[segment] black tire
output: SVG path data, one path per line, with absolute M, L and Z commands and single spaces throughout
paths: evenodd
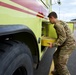
M 6 41 L 1 43 L 0 44 L 0 75 L 33 75 L 33 67 L 32 64 L 33 66 L 32 62 L 32 58 L 29 48 L 25 45 L 23 43 L 15 41 Z

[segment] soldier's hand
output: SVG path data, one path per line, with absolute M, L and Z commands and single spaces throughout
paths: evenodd
M 52 48 L 53 46 L 53 44 L 51 42 L 49 47 Z

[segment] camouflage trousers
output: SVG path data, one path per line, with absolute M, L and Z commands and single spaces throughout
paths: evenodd
M 70 56 L 75 49 L 75 45 L 71 46 L 68 47 L 66 46 L 62 47 L 59 47 L 56 51 L 53 56 L 55 69 L 57 74 L 58 75 L 70 75 L 70 73 L 67 67 L 67 63 Z

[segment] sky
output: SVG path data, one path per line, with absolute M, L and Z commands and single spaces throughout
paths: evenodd
M 76 0 L 59 0 L 61 1 L 61 5 L 59 5 L 57 4 L 57 0 L 52 0 L 52 11 L 54 11 L 58 14 L 58 18 L 61 20 L 67 21 L 71 21 L 72 19 L 76 19 Z

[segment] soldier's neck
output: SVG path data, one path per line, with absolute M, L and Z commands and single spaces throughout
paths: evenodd
M 55 25 L 58 21 L 57 17 L 54 21 L 54 23 Z

